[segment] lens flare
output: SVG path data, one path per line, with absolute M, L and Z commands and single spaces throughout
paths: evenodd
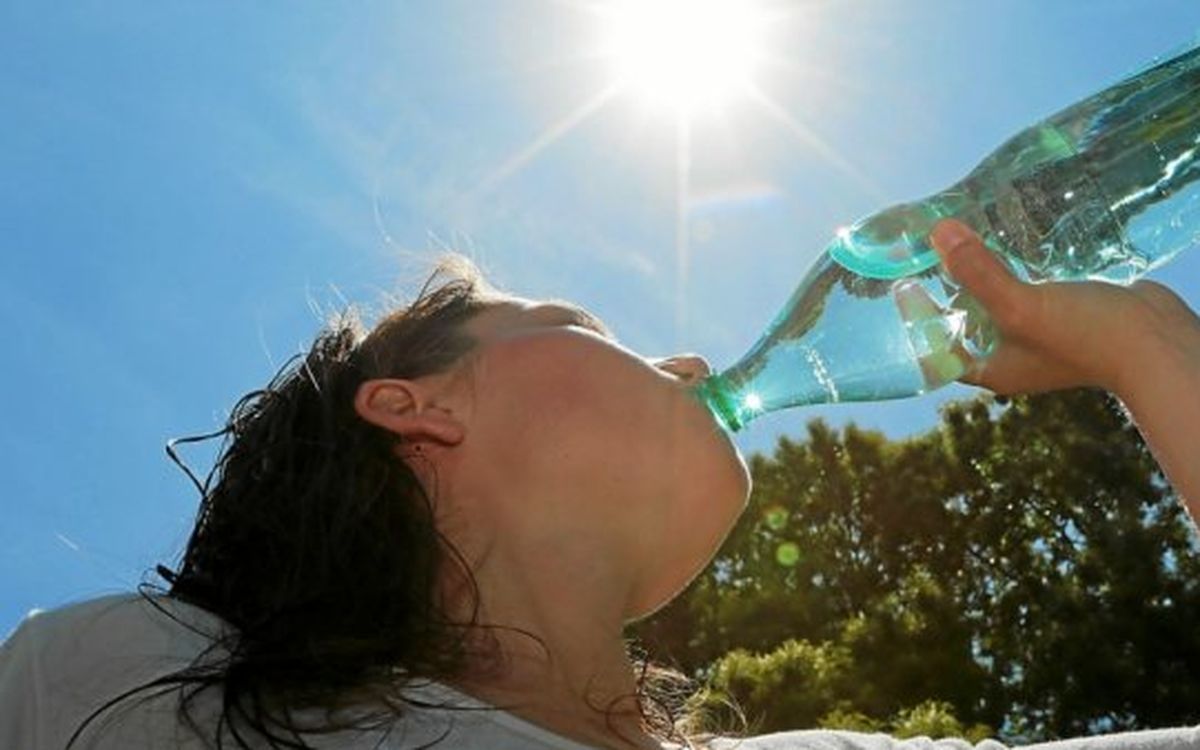
M 777 547 L 775 557 L 778 564 L 784 567 L 793 567 L 797 565 L 801 558 L 801 552 L 799 546 L 793 542 L 784 542 Z

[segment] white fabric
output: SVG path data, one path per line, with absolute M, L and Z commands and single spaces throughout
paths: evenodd
M 718 739 L 711 744 L 711 750 L 1005 750 L 1006 746 L 994 740 L 987 740 L 975 745 L 959 739 L 940 739 L 918 738 L 899 740 L 885 735 L 817 730 L 783 732 L 741 740 Z M 1023 746 L 1022 750 L 1200 750 L 1200 727 L 1124 733 Z
M 0 648 L 0 750 L 63 750 L 74 731 L 94 710 L 125 691 L 188 666 L 222 630 L 222 622 L 205 611 L 163 596 L 153 600 L 187 625 L 177 623 L 139 595 L 114 595 L 51 611 L 30 614 Z M 305 738 L 315 748 L 403 750 L 425 746 L 444 736 L 438 747 L 483 750 L 502 748 L 530 748 L 534 750 L 592 750 L 440 685 L 430 684 L 412 689 L 411 697 L 448 708 L 444 710 L 426 709 L 407 718 L 380 745 L 381 734 L 360 732 Z M 138 750 L 142 748 L 183 748 L 191 750 L 208 747 L 219 710 L 217 691 L 206 691 L 195 705 L 196 720 L 210 735 L 202 740 L 177 717 L 178 693 L 173 692 L 125 711 L 118 707 L 94 722 L 76 745 L 83 750 Z M 226 733 L 226 747 L 238 747 Z
M 94 710 L 121 693 L 191 664 L 222 630 L 221 621 L 202 610 L 159 596 L 154 601 L 181 621 L 177 622 L 138 595 L 124 594 L 101 598 L 49 612 L 32 613 L 0 647 L 0 750 L 62 750 L 75 730 Z M 403 750 L 421 747 L 442 738 L 439 747 L 467 750 L 590 750 L 584 746 L 441 685 L 431 683 L 411 689 L 409 696 L 447 708 L 412 711 L 387 734 L 356 732 L 305 738 L 315 748 Z M 208 746 L 177 718 L 177 691 L 139 703 L 129 702 L 101 715 L 82 736 L 76 747 L 100 750 L 134 750 L 166 747 L 193 750 Z M 968 750 L 972 746 L 960 740 L 896 740 L 883 735 L 801 730 L 745 739 L 713 739 L 711 750 Z M 1200 750 L 1199 728 L 1125 734 L 1037 746 L 1042 750 Z M 216 691 L 206 691 L 195 705 L 195 716 L 209 734 L 215 726 L 220 701 Z M 975 750 L 1005 750 L 1003 745 L 988 740 Z

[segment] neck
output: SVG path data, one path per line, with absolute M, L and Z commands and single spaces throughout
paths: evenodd
M 478 647 L 471 650 L 482 655 L 457 684 L 464 691 L 563 736 L 604 747 L 661 748 L 641 727 L 636 669 L 628 655 L 622 632 L 628 594 L 613 583 L 624 579 L 602 563 L 604 556 L 588 554 L 557 541 L 552 551 L 544 545 L 512 544 L 499 549 L 495 546 L 476 564 L 475 577 L 479 590 Z

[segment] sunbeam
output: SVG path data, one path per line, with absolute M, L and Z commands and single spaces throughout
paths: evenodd
M 746 88 L 749 98 L 762 106 L 762 108 L 801 140 L 841 171 L 873 199 L 881 203 L 886 203 L 890 198 L 874 181 L 838 153 L 818 136 L 798 121 L 780 105 L 755 86 L 751 85 Z
M 478 197 L 491 191 L 525 166 L 541 151 L 584 121 L 614 96 L 620 89 L 619 83 L 613 83 L 548 127 L 531 142 L 483 178 L 470 192 L 471 197 Z
M 676 266 L 675 315 L 675 349 L 682 348 L 687 339 L 687 308 L 686 303 L 688 287 L 689 261 L 689 220 L 691 152 L 691 122 L 685 113 L 679 112 L 676 133 L 676 199 L 675 244 Z
M 840 75 L 830 67 L 788 58 L 775 54 L 763 54 L 761 58 L 762 68 L 769 71 L 781 71 L 796 78 L 802 79 L 813 84 L 802 87 L 807 92 L 817 88 L 823 91 L 836 91 L 841 97 L 850 92 L 857 94 L 865 94 L 866 90 L 860 82 Z

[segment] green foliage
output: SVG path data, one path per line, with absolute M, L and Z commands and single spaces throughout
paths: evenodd
M 966 728 L 954 715 L 952 705 L 947 702 L 930 700 L 919 704 L 911 709 L 902 710 L 890 722 L 889 730 L 892 735 L 901 738 L 907 738 L 924 736 L 936 739 L 946 737 L 962 737 L 973 743 L 977 743 L 992 736 L 992 729 L 986 725 L 978 724 Z
M 737 706 L 755 731 L 767 732 L 790 728 L 798 724 L 804 726 L 816 725 L 822 717 L 835 710 L 850 710 L 843 697 L 851 686 L 847 683 L 852 659 L 849 649 L 827 643 L 814 645 L 805 641 L 789 640 L 766 654 L 754 654 L 742 649 L 735 649 L 716 662 L 699 706 L 711 715 L 730 705 Z
M 1200 560 L 1193 531 L 1140 438 L 1114 402 L 1099 392 L 1081 390 L 1001 401 L 985 397 L 946 406 L 939 429 L 900 442 L 850 425 L 839 433 L 818 420 L 809 423 L 804 441 L 781 439 L 772 457 L 750 457 L 755 486 L 750 507 L 711 566 L 680 599 L 637 630 L 654 651 L 708 682 L 698 704 L 712 707 L 732 697 L 763 730 L 828 726 L 971 735 L 996 726 L 1009 739 L 1037 740 L 1117 729 L 1200 722 Z
M 818 722 L 817 727 L 821 729 L 851 731 L 869 733 L 882 732 L 887 729 L 887 724 L 857 711 L 840 709 L 835 709 L 822 717 Z
M 715 664 L 705 687 L 694 699 L 690 709 L 702 712 L 717 724 L 731 725 L 733 718 L 744 722 L 755 732 L 773 732 L 801 726 L 869 732 L 886 731 L 898 737 L 964 737 L 976 742 L 992 735 L 991 728 L 980 723 L 967 728 L 955 717 L 953 706 L 949 702 L 929 700 L 897 712 L 885 722 L 854 709 L 855 698 L 863 692 L 849 647 L 827 643 L 813 645 L 805 641 L 789 640 L 767 654 L 752 654 L 740 648 L 730 652 Z

